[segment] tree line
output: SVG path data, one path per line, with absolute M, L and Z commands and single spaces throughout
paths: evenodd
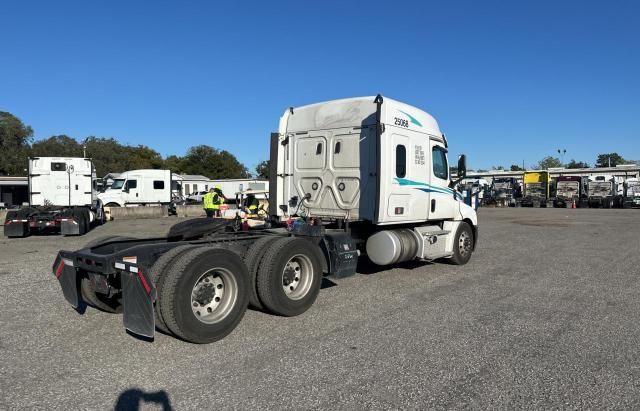
M 32 128 L 10 113 L 0 111 L 0 175 L 26 175 L 26 161 L 28 157 L 45 156 L 88 157 L 92 158 L 98 176 L 103 176 L 110 172 L 120 172 L 137 169 L 169 169 L 176 173 L 203 175 L 212 179 L 247 178 L 254 176 L 261 178 L 269 178 L 269 161 L 261 161 L 252 173 L 230 152 L 205 145 L 190 147 L 184 156 L 171 155 L 164 158 L 156 150 L 144 145 L 128 145 L 119 143 L 115 138 L 90 136 L 81 141 L 65 135 L 52 136 L 43 140 L 34 141 Z M 544 170 L 556 167 L 562 167 L 571 169 L 591 167 L 587 162 L 572 160 L 565 164 L 557 157 L 547 156 L 530 168 Z M 599 154 L 594 167 L 614 167 L 621 164 L 632 163 L 640 163 L 640 161 L 626 160 L 616 152 Z M 525 169 L 513 163 L 509 168 L 494 166 L 495 170 L 521 171 Z M 488 172 L 479 168 L 478 172 Z
M 144 145 L 128 145 L 119 143 L 115 138 L 90 136 L 80 141 L 66 135 L 56 135 L 43 140 L 34 141 L 32 128 L 10 113 L 0 111 L 0 175 L 26 175 L 27 158 L 40 156 L 59 157 L 87 157 L 92 158 L 98 176 L 103 176 L 110 172 L 121 172 L 137 169 L 168 169 L 180 174 L 192 174 L 203 175 L 212 179 L 249 178 L 251 174 L 247 168 L 230 152 L 205 145 L 190 147 L 184 156 L 171 155 L 164 158 L 156 150 Z

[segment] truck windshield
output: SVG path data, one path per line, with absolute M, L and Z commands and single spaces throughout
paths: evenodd
M 113 189 L 121 189 L 123 186 L 125 182 L 125 179 L 115 179 L 112 184 L 110 188 Z
M 578 182 L 576 181 L 561 181 L 557 183 L 557 195 L 560 196 L 565 196 L 569 197 L 575 194 L 577 194 L 578 190 Z
M 525 185 L 526 195 L 533 197 L 546 197 L 546 185 L 543 183 L 528 183 Z
M 592 196 L 602 196 L 604 197 L 610 195 L 612 190 L 612 186 L 610 182 L 589 182 L 589 194 Z

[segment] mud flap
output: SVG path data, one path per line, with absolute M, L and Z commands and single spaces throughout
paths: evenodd
M 77 272 L 71 259 L 66 258 L 59 253 L 55 261 L 52 269 L 61 286 L 64 297 L 74 308 L 78 308 L 79 304 L 79 296 Z
M 13 221 L 8 224 L 4 224 L 4 235 L 7 237 L 24 237 L 28 235 L 29 229 L 28 222 L 24 221 L 25 222 L 17 221 Z
M 155 330 L 154 303 L 156 296 L 156 291 L 155 287 L 146 275 L 143 268 L 123 263 L 116 263 L 116 268 L 120 270 L 123 298 L 123 319 L 124 327 L 131 332 L 149 338 L 153 338 Z
M 61 234 L 66 236 L 69 235 L 80 235 L 80 225 L 72 219 L 70 218 L 68 219 L 63 219 L 60 226 Z

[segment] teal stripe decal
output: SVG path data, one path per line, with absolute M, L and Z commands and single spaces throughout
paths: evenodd
M 462 195 L 455 190 L 448 188 L 436 186 L 429 184 L 425 183 L 402 178 L 394 178 L 401 186 L 415 186 L 411 187 L 425 192 L 433 192 L 450 195 L 454 194 L 456 197 L 456 199 L 462 199 Z
M 401 110 L 397 110 L 402 113 L 408 117 L 409 117 L 411 123 L 412 123 L 418 126 L 422 127 L 422 124 L 415 118 L 409 114 Z

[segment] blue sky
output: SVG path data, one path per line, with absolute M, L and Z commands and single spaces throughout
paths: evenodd
M 0 55 L 0 110 L 9 111 L 34 128 L 37 139 L 63 133 L 80 139 L 90 135 L 116 137 L 124 143 L 149 145 L 164 155 L 183 154 L 190 145 L 206 144 L 232 152 L 251 169 L 268 155 L 268 135 L 277 129 L 279 117 L 286 108 L 330 99 L 381 93 L 431 112 L 450 139 L 452 155 L 465 152 L 471 168 L 489 168 L 494 165 L 531 164 L 563 147 L 567 157 L 594 163 L 597 153 L 617 151 L 626 158 L 640 159 L 640 1 L 591 2 L 585 1 L 453 1 L 449 2 L 357 1 L 288 2 L 138 1 L 16 1 L 3 3 L 0 30 L 3 40 Z

